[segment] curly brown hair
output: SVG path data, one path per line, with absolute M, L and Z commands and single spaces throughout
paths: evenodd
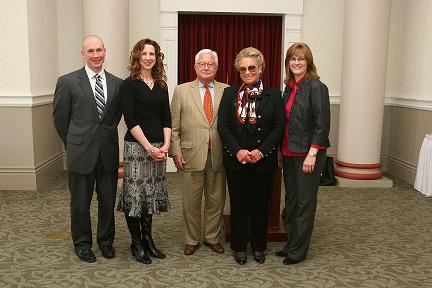
M 130 77 L 135 80 L 140 78 L 141 67 L 140 62 L 140 57 L 145 45 L 152 45 L 155 49 L 156 58 L 156 62 L 152 69 L 151 74 L 154 79 L 155 83 L 157 83 L 163 89 L 167 90 L 167 79 L 166 75 L 165 66 L 163 63 L 164 58 L 164 54 L 160 50 L 160 45 L 155 41 L 147 38 L 139 41 L 135 44 L 132 50 L 129 58 L 129 62 L 128 69 L 130 72 Z
M 305 80 L 307 81 L 313 79 L 320 79 L 315 65 L 313 59 L 312 51 L 306 43 L 298 42 L 292 45 L 287 51 L 286 55 L 285 62 L 286 77 L 284 81 L 286 85 L 291 81 L 295 79 L 293 74 L 289 67 L 290 59 L 294 56 L 299 58 L 303 57 L 306 61 L 307 67 Z

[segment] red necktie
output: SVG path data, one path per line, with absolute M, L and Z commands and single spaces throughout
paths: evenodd
M 210 91 L 207 85 L 205 87 L 206 90 L 205 91 L 203 104 L 204 110 L 205 113 L 209 123 L 210 124 L 212 123 L 213 113 L 212 99 Z M 211 143 L 209 138 L 209 144 L 208 142 L 209 150 L 211 147 Z
M 212 123 L 213 113 L 212 99 L 210 91 L 208 87 L 209 86 L 205 86 L 205 91 L 203 104 L 204 110 L 205 113 L 209 123 L 211 124 Z

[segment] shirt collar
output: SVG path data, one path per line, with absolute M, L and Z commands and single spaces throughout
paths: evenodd
M 85 66 L 85 70 L 87 75 L 89 79 L 93 79 L 96 74 L 100 75 L 102 79 L 105 79 L 105 70 L 103 69 L 98 73 L 96 73 L 90 69 L 86 64 Z
M 199 80 L 198 79 L 199 87 L 200 88 L 205 88 L 204 84 Z M 214 88 L 214 81 L 213 81 L 209 83 L 208 86 L 210 88 Z

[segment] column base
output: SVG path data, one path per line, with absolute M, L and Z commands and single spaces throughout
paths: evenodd
M 344 178 L 352 179 L 357 180 L 374 180 L 379 179 L 383 177 L 383 173 L 382 173 L 380 168 L 382 163 L 364 164 L 359 164 L 344 162 L 336 159 L 335 164 L 335 175 Z
M 345 178 L 337 176 L 336 177 L 338 183 L 337 185 L 338 187 L 355 188 L 392 188 L 393 186 L 393 181 L 385 177 L 381 177 L 380 179 L 372 180 L 358 180 Z

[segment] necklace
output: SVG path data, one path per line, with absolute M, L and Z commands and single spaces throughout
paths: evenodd
M 154 80 L 152 79 L 144 79 L 144 78 L 140 76 L 141 80 L 145 83 L 151 88 L 153 88 L 154 84 Z

